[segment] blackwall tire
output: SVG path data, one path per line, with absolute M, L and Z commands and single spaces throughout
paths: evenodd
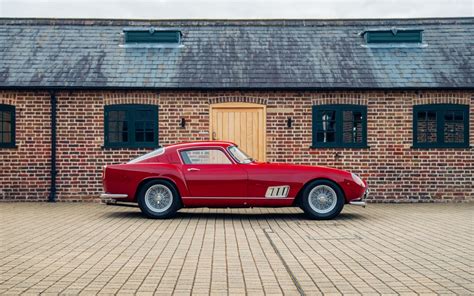
M 310 183 L 303 191 L 301 203 L 302 208 L 309 218 L 320 220 L 327 220 L 332 219 L 338 215 L 343 209 L 345 201 L 343 192 L 335 183 L 328 180 L 317 180 Z
M 174 216 L 181 206 L 179 194 L 175 187 L 170 182 L 163 180 L 152 180 L 143 185 L 137 195 L 138 204 L 142 212 L 146 217 L 154 219 L 166 219 Z

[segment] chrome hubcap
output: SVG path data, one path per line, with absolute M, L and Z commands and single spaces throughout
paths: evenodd
M 335 191 L 330 186 L 324 185 L 318 185 L 311 190 L 309 194 L 309 204 L 312 209 L 316 212 L 322 214 L 328 213 L 334 209 L 336 205 L 337 201 L 337 195 Z
M 145 203 L 150 210 L 154 212 L 163 212 L 171 207 L 173 201 L 173 197 L 172 193 L 170 189 L 164 185 L 157 184 L 152 186 L 146 191 L 145 196 Z

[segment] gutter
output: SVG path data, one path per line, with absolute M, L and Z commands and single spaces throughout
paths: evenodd
M 230 87 L 211 87 L 207 86 L 201 87 L 197 86 L 177 87 L 149 87 L 145 86 L 141 87 L 115 86 L 54 86 L 55 90 L 60 91 L 158 91 L 173 91 L 177 92 L 182 91 L 249 91 L 318 91 L 322 92 L 333 91 L 474 91 L 474 85 L 466 85 L 464 86 L 434 86 L 430 87 L 426 86 L 418 87 L 414 86 L 404 87 L 356 87 L 352 86 L 344 87 L 310 87 L 306 86 L 266 87 L 248 87 L 250 86 L 240 87 L 236 86 Z M 0 85 L 0 90 L 33 91 L 48 91 L 52 86 L 4 86 Z
M 50 193 L 48 198 L 48 202 L 56 202 L 56 197 L 57 189 L 56 184 L 57 170 L 56 163 L 57 141 L 57 98 L 54 92 L 50 91 L 51 116 L 51 157 L 50 161 L 51 165 L 50 176 L 51 176 L 50 185 Z

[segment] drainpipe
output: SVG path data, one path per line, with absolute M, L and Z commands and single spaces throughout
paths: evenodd
M 51 175 L 50 193 L 48 198 L 48 202 L 56 202 L 56 190 L 57 192 L 56 183 L 57 170 L 56 167 L 56 159 L 57 137 L 57 100 L 56 96 L 54 92 L 50 91 L 51 116 L 51 159 L 50 164 L 51 162 L 51 166 L 50 177 Z

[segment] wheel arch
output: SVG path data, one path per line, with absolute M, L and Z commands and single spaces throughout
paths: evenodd
M 346 201 L 346 195 L 343 188 L 335 181 L 329 178 L 323 177 L 318 177 L 309 180 L 305 182 L 303 186 L 301 187 L 296 196 L 293 203 L 294 206 L 299 206 L 301 203 L 301 199 L 304 191 L 312 182 L 317 181 L 328 181 L 332 183 L 340 189 L 343 195 L 344 200 Z
M 183 205 L 182 198 L 182 194 L 179 189 L 175 181 L 170 178 L 165 177 L 161 176 L 152 176 L 154 177 L 149 177 L 145 178 L 139 182 L 135 191 L 134 197 L 134 201 L 136 202 L 138 197 L 139 196 L 137 196 L 140 191 L 148 182 L 153 181 L 165 181 L 171 184 L 178 193 L 179 201 L 180 199 L 181 206 Z

